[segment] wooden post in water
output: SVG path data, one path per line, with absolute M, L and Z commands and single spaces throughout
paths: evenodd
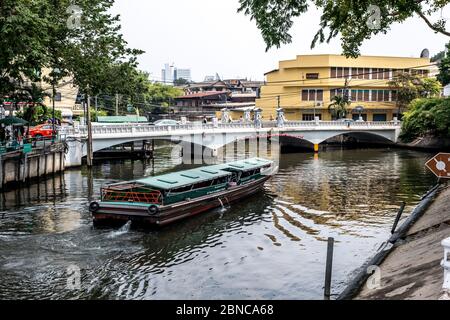
M 392 228 L 391 233 L 392 234 L 394 234 L 396 228 L 403 212 L 406 204 L 405 202 L 402 202 L 401 206 L 398 212 Z
M 327 251 L 326 266 L 325 279 L 324 296 L 326 300 L 330 300 L 331 290 L 332 267 L 333 260 L 334 242 L 334 238 L 330 237 L 328 239 Z

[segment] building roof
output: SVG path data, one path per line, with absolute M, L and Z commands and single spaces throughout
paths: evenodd
M 269 71 L 263 74 L 266 75 L 272 73 L 277 72 L 280 70 L 278 69 L 274 69 L 270 71 Z
M 186 95 L 177 97 L 174 99 L 192 99 L 201 98 L 210 97 L 218 95 L 224 95 L 222 94 L 228 95 L 228 92 L 226 91 L 208 91 L 204 92 L 200 92 Z
M 101 123 L 127 123 L 144 122 L 148 122 L 147 118 L 143 116 L 131 115 L 127 115 L 125 116 L 99 116 L 98 118 L 98 122 Z
M 217 103 L 209 106 L 209 107 L 226 108 L 227 108 L 231 110 L 237 110 L 243 107 L 255 107 L 255 102 L 228 102 L 226 103 Z
M 222 81 L 207 81 L 203 82 L 193 83 L 188 84 L 187 88 L 191 88 L 212 87 L 227 87 L 226 83 L 225 83 Z
M 206 181 L 222 177 L 228 176 L 232 174 L 229 170 L 234 171 L 234 170 L 243 171 L 260 168 L 273 162 L 269 160 L 260 158 L 252 158 L 250 159 L 242 160 L 238 161 L 215 165 L 201 167 L 194 169 L 187 170 L 151 177 L 136 180 L 136 182 L 152 187 L 164 190 L 168 190 Z

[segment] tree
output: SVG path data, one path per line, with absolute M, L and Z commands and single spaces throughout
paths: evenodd
M 439 95 L 441 90 L 441 86 L 437 80 L 432 78 L 422 78 L 415 74 L 406 72 L 401 72 L 396 75 L 393 79 L 388 82 L 388 84 L 391 89 L 396 91 L 396 95 L 397 97 L 396 102 L 398 110 L 398 114 L 402 113 L 414 99 L 418 98 L 422 98 L 433 97 Z
M 418 86 L 418 89 L 419 97 L 426 98 L 430 98 L 435 97 L 440 95 L 441 91 L 441 84 L 437 79 L 433 78 L 423 78 Z
M 136 56 L 143 51 L 128 48 L 126 42 L 120 33 L 119 17 L 110 13 L 114 0 L 77 0 L 75 6 L 73 0 L 5 0 L 0 2 L 0 99 L 5 96 L 11 97 L 18 94 L 31 83 L 38 83 L 42 81 L 53 87 L 65 76 L 72 76 L 74 84 L 79 86 L 82 93 L 95 94 L 104 91 L 115 91 L 126 88 L 130 92 L 135 92 L 136 87 L 130 88 L 131 81 L 136 73 Z M 116 74 L 125 75 L 117 81 Z M 121 69 L 121 73 L 114 69 Z
M 406 142 L 411 141 L 420 136 L 429 135 L 446 138 L 450 138 L 450 98 L 437 98 L 427 99 L 423 98 L 421 99 L 417 99 L 412 102 L 408 111 L 404 114 L 402 128 L 401 139 Z
M 40 81 L 40 74 L 41 68 L 48 60 L 47 54 L 48 34 L 47 32 L 49 25 L 47 20 L 40 17 L 40 8 L 45 4 L 44 0 L 29 1 L 25 0 L 2 0 L 0 4 L 0 100 L 5 96 L 10 96 L 14 94 L 15 90 L 29 81 Z
M 160 83 L 152 83 L 148 85 L 148 90 L 147 97 L 148 101 L 154 104 L 158 104 L 162 106 L 168 106 L 173 103 L 173 99 L 183 95 L 183 91 L 180 89 L 169 85 L 165 85 Z
M 439 64 L 439 73 L 436 78 L 440 81 L 443 86 L 445 86 L 450 83 L 450 41 L 446 46 L 447 50 L 445 54 L 442 58 Z
M 328 107 L 328 109 L 334 119 L 341 119 L 345 118 L 348 112 L 348 109 L 351 103 L 351 102 L 348 97 L 349 96 L 345 94 L 343 95 L 339 95 L 332 97 L 332 102 Z
M 179 79 L 174 80 L 173 84 L 176 86 L 181 86 L 189 84 L 189 81 L 183 78 L 179 78 Z
M 432 14 L 439 11 L 448 4 L 449 0 L 404 0 L 400 1 L 384 0 L 365 0 L 361 1 L 343 0 L 338 1 L 324 0 L 316 0 L 312 1 L 304 0 L 240 0 L 240 6 L 238 10 L 256 21 L 257 27 L 261 30 L 262 36 L 267 46 L 266 50 L 274 46 L 279 48 L 281 44 L 291 43 L 292 37 L 289 32 L 293 25 L 293 19 L 306 14 L 311 4 L 322 11 L 319 28 L 311 43 L 312 48 L 318 42 L 328 42 L 340 34 L 343 52 L 348 57 L 357 57 L 360 53 L 359 48 L 364 40 L 368 39 L 377 34 L 385 34 L 394 23 L 402 22 L 415 15 L 419 16 L 432 31 L 450 36 L 450 32 L 445 29 L 445 18 L 433 22 L 429 19 Z

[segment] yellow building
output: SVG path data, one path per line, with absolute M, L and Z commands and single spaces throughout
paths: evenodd
M 390 121 L 397 116 L 396 91 L 389 88 L 388 83 L 397 73 L 407 71 L 428 77 L 435 67 L 431 67 L 429 58 L 388 57 L 384 56 L 361 56 L 354 59 L 339 55 L 323 54 L 325 55 L 300 55 L 294 60 L 280 61 L 278 69 L 266 73 L 266 84 L 261 89 L 260 98 L 256 100 L 256 106 L 262 109 L 263 120 L 275 118 L 278 106 L 284 109 L 286 120 L 314 120 L 314 115 L 323 120 L 332 120 L 332 116 L 328 110 L 331 98 L 342 93 L 347 79 L 348 94 L 352 102 L 349 108 L 348 118 L 358 119 L 360 115 L 365 121 Z M 362 105 L 363 111 L 358 113 L 354 108 Z
M 67 76 L 60 80 L 56 86 L 55 109 L 61 111 L 62 117 L 65 119 L 71 119 L 76 116 L 79 116 L 83 114 L 83 110 L 82 106 L 77 104 L 76 102 L 79 89 L 76 85 L 73 84 L 73 77 Z M 53 104 L 52 97 L 53 90 L 51 85 L 47 83 L 42 81 L 39 85 L 46 90 L 47 95 L 44 99 L 44 103 L 46 106 L 51 108 Z M 46 68 L 42 70 L 43 76 L 48 76 L 50 72 L 50 69 Z

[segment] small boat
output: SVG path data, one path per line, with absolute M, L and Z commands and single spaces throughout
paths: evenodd
M 273 161 L 260 158 L 252 158 L 244 160 L 215 165 L 206 166 L 137 180 L 107 185 L 101 189 L 101 200 L 90 203 L 89 209 L 93 216 L 95 224 L 109 224 L 117 222 L 122 224 L 130 220 L 146 224 L 161 226 L 189 217 L 214 208 L 222 206 L 254 194 L 262 188 L 264 184 L 273 174 L 276 170 Z

